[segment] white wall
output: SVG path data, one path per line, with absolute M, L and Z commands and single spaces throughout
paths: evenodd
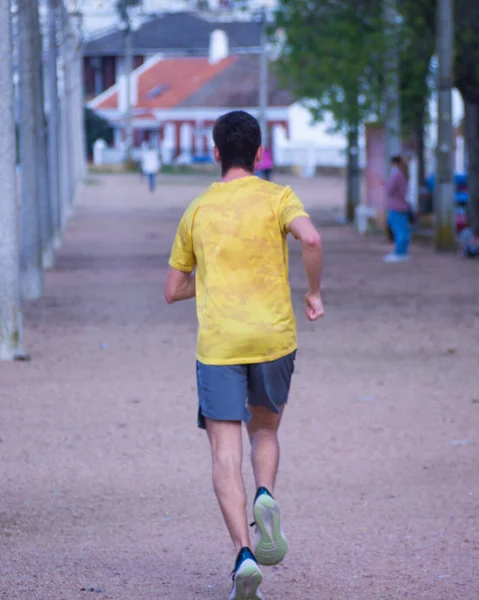
M 453 107 L 452 114 L 453 126 L 458 127 L 464 117 L 464 104 L 461 96 L 458 90 L 454 89 L 452 96 L 452 103 Z M 435 147 L 437 140 L 437 111 L 438 109 L 437 100 L 434 96 L 430 102 L 429 110 L 430 114 L 429 139 L 429 143 Z
M 313 124 L 310 112 L 298 102 L 290 107 L 288 113 L 290 132 L 289 139 L 285 139 L 280 131 L 276 131 L 274 135 L 275 144 L 274 148 L 276 164 L 280 166 L 300 166 L 304 175 L 313 175 L 316 167 L 344 167 L 347 162 L 346 150 L 347 140 L 343 134 L 331 132 L 334 124 L 331 116 L 327 116 L 323 122 Z M 360 141 L 361 150 L 361 164 L 364 165 L 364 135 Z
M 334 122 L 331 116 L 327 117 L 324 122 L 315 124 L 312 123 L 311 113 L 299 103 L 294 103 L 289 110 L 290 132 L 290 139 L 297 143 L 310 143 L 321 146 L 344 148 L 346 144 L 346 140 L 344 135 L 339 133 L 333 133 L 330 131 L 333 126 Z

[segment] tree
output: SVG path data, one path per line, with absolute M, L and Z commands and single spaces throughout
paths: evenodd
M 454 0 L 455 24 L 455 41 L 454 84 L 461 94 L 465 105 L 465 134 L 469 163 L 468 167 L 469 209 L 471 226 L 476 236 L 479 236 L 479 37 L 476 33 L 479 29 L 479 3 L 466 0 Z M 424 70 L 429 62 L 427 57 L 434 52 L 434 42 L 436 30 L 436 20 L 437 0 L 401 0 L 400 7 L 401 13 L 407 22 L 413 45 L 410 56 L 414 56 L 415 63 Z
M 400 79 L 401 111 L 401 122 L 404 138 L 413 138 L 416 143 L 418 157 L 419 183 L 424 184 L 426 176 L 425 159 L 425 129 L 429 119 L 429 102 L 431 94 L 430 77 L 430 64 L 435 51 L 434 12 L 429 13 L 424 11 L 424 1 L 412 0 L 401 0 L 398 5 L 402 19 L 402 28 L 399 71 Z
M 465 106 L 465 122 L 466 140 L 469 164 L 468 169 L 469 209 L 471 226 L 475 235 L 479 237 L 479 37 L 477 33 L 479 29 L 479 4 L 475 2 L 469 2 L 465 0 L 455 0 L 455 84 L 462 96 Z
M 17 229 L 16 157 L 16 137 L 15 132 L 11 24 L 9 2 L 0 2 L 0 53 L 3 58 L 0 62 L 0 86 L 2 101 L 2 118 L 0 122 L 0 180 L 2 184 L 2 192 L 0 196 L 0 360 L 12 360 L 19 354 L 21 339 L 21 325 L 19 267 Z
M 91 158 L 93 154 L 93 146 L 96 140 L 102 139 L 109 144 L 113 142 L 113 130 L 109 122 L 98 115 L 88 108 L 86 108 L 84 112 L 84 121 L 88 156 Z
M 279 63 L 278 73 L 283 84 L 291 88 L 297 99 L 308 99 L 308 106 L 315 121 L 320 121 L 328 112 L 333 115 L 337 129 L 348 136 L 348 187 L 346 211 L 346 218 L 351 222 L 360 197 L 358 138 L 360 125 L 373 115 L 380 112 L 383 75 L 382 60 L 384 40 L 381 24 L 381 3 L 376 0 L 363 0 L 335 2 L 320 0 L 313 2 L 306 0 L 281 0 L 275 24 L 286 33 L 286 42 Z

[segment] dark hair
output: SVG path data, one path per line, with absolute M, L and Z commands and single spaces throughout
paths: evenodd
M 219 153 L 223 175 L 233 168 L 242 168 L 249 172 L 254 173 L 255 167 L 255 161 L 258 150 L 261 145 L 261 130 L 258 121 L 252 116 L 244 111 L 233 111 L 222 116 L 216 121 L 213 131 L 213 139 Z
M 405 178 L 409 181 L 409 167 L 407 162 L 401 155 L 391 156 L 391 163 L 398 166 L 398 167 L 403 174 Z

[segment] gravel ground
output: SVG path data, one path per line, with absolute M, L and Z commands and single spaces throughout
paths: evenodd
M 233 553 L 211 489 L 209 451 L 205 434 L 197 430 L 194 358 L 195 316 L 192 302 L 167 308 L 162 299 L 162 282 L 175 226 L 186 204 L 208 183 L 206 179 L 164 178 L 154 196 L 136 176 L 96 176 L 85 187 L 53 271 L 46 275 L 46 297 L 25 307 L 26 345 L 33 359 L 28 363 L 0 363 L 0 598 L 7 600 L 107 600 L 226 600 Z M 479 600 L 479 263 L 415 248 L 409 264 L 384 265 L 380 258 L 389 248 L 379 239 L 362 239 L 336 222 L 345 187 L 342 179 L 326 178 L 291 181 L 322 230 L 326 255 L 324 294 L 327 316 L 315 326 L 308 324 L 301 309 L 305 284 L 297 246 L 292 248 L 292 287 L 298 318 L 300 349 L 291 398 L 282 430 L 282 461 L 277 491 L 291 548 L 283 565 L 266 571 L 262 589 L 266 600 L 394 600 L 398 599 Z M 251 497 L 254 493 L 250 465 L 244 466 Z

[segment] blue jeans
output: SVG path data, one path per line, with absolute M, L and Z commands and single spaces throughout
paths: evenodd
M 407 212 L 390 211 L 388 213 L 388 222 L 394 236 L 396 246 L 395 251 L 396 255 L 405 256 L 408 254 L 408 249 L 410 241 L 410 235 L 409 216 Z

